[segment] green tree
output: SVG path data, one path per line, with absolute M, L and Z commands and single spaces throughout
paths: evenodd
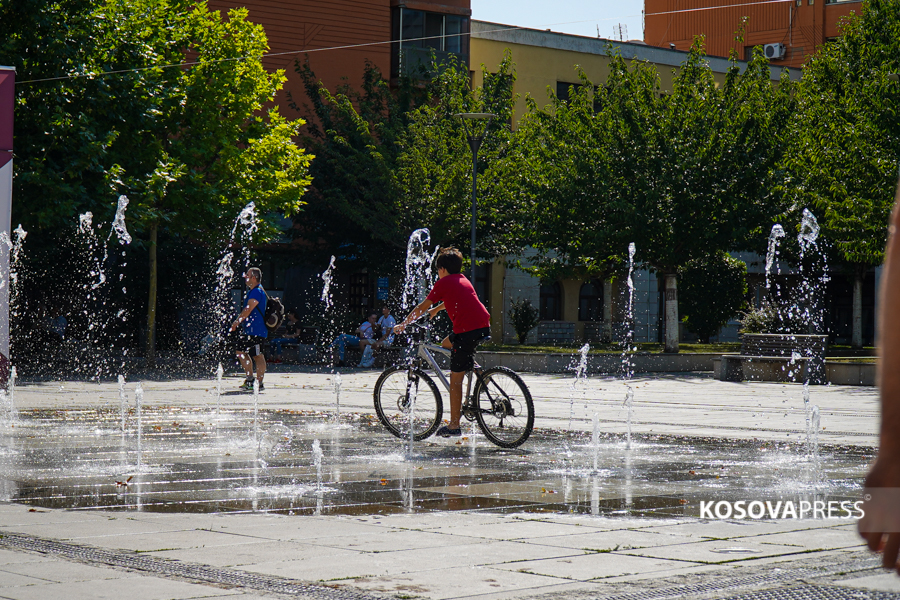
M 679 276 L 681 280 L 679 309 L 683 316 L 682 320 L 690 330 L 697 334 L 702 343 L 709 343 L 710 337 L 714 335 L 732 318 L 738 315 L 746 305 L 747 284 L 746 279 L 746 264 L 742 261 L 734 259 L 725 252 L 719 252 L 707 257 L 693 259 L 679 269 Z
M 772 86 L 767 61 L 758 50 L 742 73 L 734 56 L 723 85 L 718 86 L 703 54 L 702 39 L 697 39 L 676 77 L 672 94 L 661 96 L 657 74 L 649 64 L 628 65 L 611 49 L 610 73 L 603 87 L 587 80 L 566 107 L 556 100 L 548 111 L 530 113 L 526 131 L 537 131 L 538 157 L 521 162 L 529 180 L 525 188 L 530 199 L 531 226 L 522 232 L 525 240 L 535 237 L 545 251 L 552 250 L 568 264 L 592 267 L 623 261 L 629 242 L 637 244 L 637 258 L 666 279 L 666 351 L 678 352 L 677 273 L 681 266 L 714 252 L 739 248 L 781 209 L 771 191 L 781 153 L 782 139 L 791 104 L 791 86 L 785 77 L 778 86 Z M 551 233 L 542 239 L 542 227 Z
M 511 124 L 516 98 L 514 94 L 515 69 L 508 51 L 494 74 L 482 65 L 483 85 L 473 90 L 466 66 L 454 61 L 438 69 L 434 79 L 435 91 L 431 100 L 411 112 L 409 127 L 401 140 L 397 166 L 397 176 L 401 193 L 398 209 L 413 227 L 429 226 L 434 241 L 442 245 L 453 243 L 464 249 L 469 246 L 472 175 L 472 157 L 462 120 L 454 115 L 462 113 L 491 113 L 497 116 L 486 125 L 474 124 L 473 133 L 484 132 L 485 138 L 478 154 L 478 209 L 477 240 L 481 255 L 491 257 L 506 251 L 504 231 L 519 219 L 518 199 L 510 191 L 508 183 L 508 157 L 513 139 Z
M 468 238 L 471 177 L 471 157 L 461 121 L 452 115 L 468 111 L 490 111 L 497 114 L 479 157 L 479 246 L 491 252 L 493 227 L 498 214 L 494 200 L 501 194 L 491 187 L 510 134 L 508 123 L 513 108 L 512 85 L 515 76 L 508 56 L 497 74 L 484 73 L 484 85 L 473 91 L 466 66 L 452 60 L 418 73 L 415 78 L 403 77 L 394 91 L 374 66 L 367 67 L 360 87 L 342 86 L 333 92 L 324 87 L 305 63 L 296 66 L 306 85 L 307 106 L 293 105 L 311 116 L 305 137 L 311 151 L 318 157 L 311 167 L 314 183 L 305 198 L 308 202 L 299 232 L 323 258 L 339 253 L 363 266 L 391 268 L 389 256 L 401 257 L 411 231 L 428 226 L 435 244 L 461 244 Z
M 900 0 L 869 0 L 863 3 L 861 15 L 852 14 L 843 24 L 839 38 L 822 46 L 804 68 L 804 76 L 798 87 L 796 116 L 790 123 L 790 143 L 785 155 L 784 164 L 789 176 L 784 188 L 795 207 L 809 206 L 815 211 L 824 236 L 834 245 L 854 273 L 852 345 L 862 347 L 862 282 L 866 270 L 883 262 L 900 152 L 900 85 L 889 79 L 889 74 L 900 72 Z
M 549 103 L 541 110 L 533 98 L 527 98 L 528 111 L 520 124 L 504 167 L 507 185 L 517 196 L 520 215 L 505 231 L 511 247 L 533 247 L 540 252 L 535 262 L 534 274 L 548 278 L 569 277 L 589 278 L 605 276 L 620 263 L 625 250 L 615 219 L 617 214 L 608 203 L 611 194 L 609 110 L 595 110 L 596 94 L 591 83 L 580 70 L 582 85 L 572 87 L 568 100 L 560 100 L 551 89 Z M 622 73 L 623 83 L 632 84 L 634 79 L 650 76 L 650 70 L 640 67 Z M 625 101 L 634 101 L 633 96 L 628 95 Z
M 17 141 L 17 151 L 27 158 L 16 167 L 25 173 L 16 206 L 26 214 L 47 201 L 43 194 L 60 190 L 64 207 L 38 214 L 35 225 L 42 228 L 70 218 L 86 207 L 100 207 L 100 214 L 112 215 L 119 192 L 131 198 L 128 216 L 134 230 L 143 235 L 149 257 L 149 277 L 146 357 L 154 360 L 159 231 L 162 227 L 172 234 L 215 240 L 243 206 L 253 201 L 261 215 L 296 213 L 307 184 L 310 157 L 292 141 L 303 121 L 288 121 L 274 109 L 265 109 L 285 80 L 284 72 L 266 73 L 260 60 L 269 47 L 262 27 L 247 21 L 247 9 L 230 10 L 227 19 L 190 0 L 99 0 L 75 5 L 78 39 L 87 43 L 72 51 L 57 75 L 77 77 L 22 85 L 17 100 L 29 137 Z M 22 51 L 20 79 L 43 78 L 53 54 L 29 63 L 27 48 L 31 35 L 22 33 L 17 43 L 4 48 L 4 52 Z M 29 111 L 52 115 L 42 134 L 57 133 L 86 142 L 71 151 L 53 140 L 54 160 L 50 161 L 41 142 L 41 125 Z M 260 240 L 275 232 L 270 222 L 261 223 Z M 65 28 L 58 30 L 48 24 L 49 32 L 69 42 Z M 48 173 L 50 184 L 36 181 Z
M 771 191 L 782 150 L 782 138 L 791 106 L 791 87 L 785 74 L 777 87 L 772 85 L 767 61 L 758 47 L 742 73 L 734 56 L 723 85 L 717 86 L 708 64 L 703 60 L 702 39 L 697 39 L 674 82 L 673 93 L 665 98 L 658 126 L 643 134 L 637 147 L 629 148 L 626 136 L 618 143 L 619 177 L 627 225 L 625 229 L 632 234 L 642 260 L 664 276 L 666 293 L 666 351 L 678 351 L 677 275 L 679 267 L 712 252 L 739 249 L 761 233 L 761 226 L 782 210 Z M 624 128 L 629 120 L 621 119 Z

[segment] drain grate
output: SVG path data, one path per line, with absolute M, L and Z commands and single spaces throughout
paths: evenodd
M 727 600 L 896 600 L 900 598 L 900 594 L 889 592 L 854 589 L 837 586 L 809 585 L 807 586 L 775 589 L 756 592 L 731 597 Z
M 133 553 L 67 543 L 19 534 L 3 534 L 0 538 L 0 545 L 59 557 L 70 560 L 92 564 L 100 564 L 167 577 L 174 577 L 201 583 L 205 583 L 271 593 L 313 600 L 384 600 L 384 596 L 359 592 L 343 588 L 304 583 L 281 577 L 258 574 L 232 569 L 217 568 L 205 565 L 138 555 Z
M 880 570 L 880 558 L 862 553 L 835 562 L 833 557 L 820 559 L 808 558 L 776 565 L 749 565 L 731 570 L 702 574 L 703 580 L 673 585 L 661 583 L 657 588 L 634 590 L 634 585 L 652 585 L 652 580 L 642 580 L 625 584 L 611 584 L 603 589 L 587 593 L 582 592 L 552 593 L 532 596 L 532 600 L 676 600 L 688 599 L 757 600 L 842 600 L 868 599 L 879 600 L 900 600 L 900 594 L 856 589 L 831 585 L 835 577 L 850 578 L 867 575 Z M 816 579 L 821 583 L 811 583 Z

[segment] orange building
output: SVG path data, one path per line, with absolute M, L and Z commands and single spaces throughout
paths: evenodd
M 858 1 L 799 0 L 771 0 L 764 2 L 757 0 L 645 0 L 644 42 L 648 45 L 688 50 L 695 36 L 702 35 L 706 36 L 706 50 L 709 55 L 727 57 L 732 49 L 736 50 L 740 59 L 748 60 L 753 46 L 764 46 L 772 65 L 799 67 L 825 42 L 838 36 L 840 19 L 852 12 L 860 13 L 862 4 Z M 734 37 L 744 17 L 747 18 L 744 40 L 739 46 Z
M 310 64 L 317 77 L 332 91 L 341 83 L 360 84 L 367 61 L 377 66 L 385 76 L 396 77 L 399 71 L 413 65 L 424 52 L 451 53 L 460 55 L 468 63 L 468 35 L 471 10 L 469 0 L 443 0 L 439 2 L 391 0 L 227 0 L 208 0 L 209 9 L 225 12 L 233 7 L 246 7 L 249 12 L 249 20 L 264 26 L 269 42 L 271 56 L 263 60 L 267 69 L 284 69 L 289 80 L 275 102 L 283 107 L 282 113 L 288 115 L 288 92 L 299 105 L 307 100 L 301 80 L 295 71 L 295 60 L 305 61 L 307 51 Z M 402 40 L 393 45 L 390 40 Z

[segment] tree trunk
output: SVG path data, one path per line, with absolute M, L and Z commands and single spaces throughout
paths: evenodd
M 860 265 L 856 265 L 854 269 L 854 281 L 852 303 L 852 329 L 851 346 L 854 348 L 862 348 L 863 344 L 862 335 L 862 296 L 863 280 L 865 273 L 865 268 Z
M 679 353 L 679 325 L 677 295 L 677 274 L 673 273 L 667 273 L 664 275 L 665 287 L 665 343 L 664 352 L 669 353 Z
M 148 250 L 150 275 L 149 284 L 146 339 L 145 356 L 148 367 L 155 367 L 155 332 L 157 300 L 157 277 L 158 273 L 157 250 L 157 243 L 159 223 L 155 222 L 151 224 Z
M 606 279 L 603 283 L 603 327 L 601 339 L 604 343 L 609 343 L 612 339 L 612 301 L 613 297 L 612 290 L 612 279 Z

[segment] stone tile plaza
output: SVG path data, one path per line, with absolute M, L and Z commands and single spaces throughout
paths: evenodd
M 862 477 L 875 451 L 878 406 L 875 388 L 830 385 L 811 388 L 822 425 L 816 457 L 807 454 L 801 384 L 719 382 L 706 373 L 635 377 L 631 448 L 626 447 L 627 420 L 622 380 L 594 375 L 576 391 L 570 375 L 524 374 L 536 404 L 535 432 L 524 446 L 509 451 L 497 448 L 467 428 L 460 440 L 434 438 L 412 445 L 386 433 L 371 410 L 376 371 L 342 371 L 337 405 L 334 372 L 271 372 L 259 397 L 255 437 L 253 394 L 231 392 L 238 380 L 226 376 L 223 395 L 217 397 L 215 379 L 143 380 L 142 439 L 136 435 L 135 384 L 126 381 L 124 422 L 117 383 L 31 382 L 15 388 L 18 418 L 2 428 L 2 478 L 5 502 L 0 508 L 0 598 L 98 598 L 126 594 L 134 598 L 275 597 L 572 598 L 890 598 L 900 596 L 900 581 L 863 547 L 853 518 L 701 518 L 701 501 L 833 502 L 860 499 Z M 594 412 L 602 430 L 596 447 L 591 443 Z M 323 450 L 318 470 L 312 446 L 317 440 Z
M 0 600 L 252 600 L 900 600 L 900 0 L 211 0 L 0 0 L 0 577 Z

